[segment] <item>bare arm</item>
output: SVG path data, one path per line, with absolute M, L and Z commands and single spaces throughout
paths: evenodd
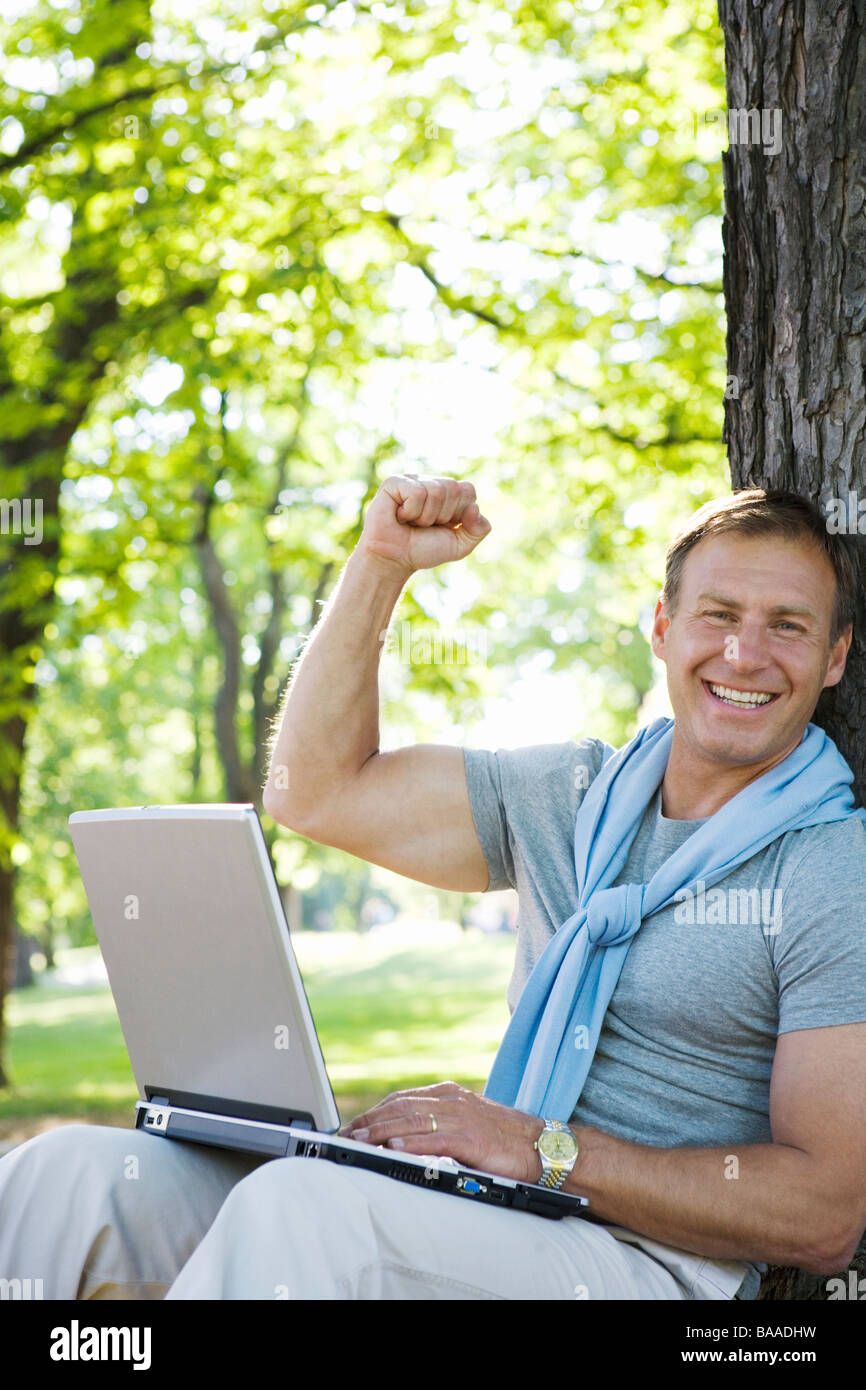
M 798 1267 L 817 1274 L 833 1274 L 849 1265 L 866 1224 L 866 1023 L 793 1031 L 778 1038 L 771 1082 L 772 1143 L 705 1148 L 658 1148 L 627 1142 L 592 1129 L 575 1126 L 581 1153 L 563 1189 L 589 1196 L 593 1215 L 678 1247 L 716 1258 L 743 1259 Z
M 830 1275 L 848 1267 L 866 1224 L 866 1024 L 848 1024 L 790 1032 L 778 1038 L 771 1083 L 771 1144 L 660 1148 L 618 1139 L 590 1126 L 571 1125 L 580 1146 L 577 1160 L 562 1190 L 590 1198 L 589 1216 L 706 1257 L 791 1265 L 819 1274 Z M 477 1095 L 452 1081 L 393 1094 L 351 1122 L 343 1132 L 369 1143 L 382 1144 L 416 1154 L 449 1155 L 472 1166 L 534 1183 L 541 1177 L 541 1162 L 533 1147 L 542 1127 L 541 1119 Z
M 287 691 L 264 794 L 264 807 L 275 820 L 314 839 L 433 886 L 464 891 L 484 891 L 490 878 L 471 812 L 461 748 L 427 743 L 384 753 L 379 752 L 378 668 L 385 632 L 404 585 L 414 570 L 465 557 L 491 529 L 479 512 L 472 484 L 450 479 L 419 479 L 398 475 L 386 480 L 368 509 L 361 540 L 343 569 L 338 586 L 296 666 Z

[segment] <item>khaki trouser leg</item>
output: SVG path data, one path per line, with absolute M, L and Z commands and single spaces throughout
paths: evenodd
M 263 1161 L 208 1147 L 172 1142 L 134 1130 L 77 1124 L 55 1128 L 17 1147 L 0 1160 L 0 1279 L 30 1279 L 46 1299 L 161 1299 L 213 1221 L 230 1189 Z
M 554 1221 L 413 1187 L 370 1172 L 297 1157 L 269 1161 L 202 1146 L 169 1141 L 133 1130 L 71 1124 L 38 1136 L 0 1160 L 0 1279 L 41 1281 L 41 1296 L 47 1299 L 487 1299 L 626 1300 L 731 1297 L 697 1271 L 704 1266 L 717 1280 L 719 1265 L 657 1247 L 658 1259 L 618 1229 L 576 1218 Z
M 638 1299 L 683 1299 L 686 1289 L 657 1260 L 632 1244 L 616 1240 L 604 1226 L 573 1217 L 556 1221 L 419 1188 L 364 1170 L 299 1157 L 271 1161 L 233 1187 L 215 1220 L 166 1295 L 167 1299 L 343 1300 Z

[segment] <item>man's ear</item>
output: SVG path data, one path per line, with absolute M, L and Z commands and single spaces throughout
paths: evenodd
M 660 596 L 656 605 L 651 636 L 651 648 L 654 654 L 662 661 L 667 661 L 665 652 L 667 631 L 670 625 L 670 620 L 664 598 Z
M 830 650 L 827 671 L 823 688 L 827 688 L 837 685 L 841 680 L 844 672 L 853 634 L 853 628 L 850 623 L 844 630 Z

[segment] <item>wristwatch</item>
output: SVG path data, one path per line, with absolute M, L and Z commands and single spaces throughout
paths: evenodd
M 544 1127 L 534 1147 L 540 1155 L 542 1166 L 542 1175 L 537 1185 L 554 1190 L 559 1189 L 573 1168 L 579 1154 L 579 1146 L 573 1132 L 568 1126 L 557 1120 L 541 1117 L 544 1121 Z

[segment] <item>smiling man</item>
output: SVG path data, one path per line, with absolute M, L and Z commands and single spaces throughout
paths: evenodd
M 823 689 L 840 681 L 851 639 L 853 578 L 848 554 L 829 537 L 820 519 L 802 499 L 782 496 L 769 501 L 762 492 L 745 492 L 704 509 L 669 551 L 664 592 L 656 607 L 652 649 L 665 663 L 676 728 L 663 791 L 667 815 L 685 820 L 711 814 L 743 787 L 788 756 L 798 745 Z M 830 555 L 840 570 L 837 581 Z
M 795 828 L 786 811 L 819 795 L 803 770 L 771 791 L 778 819 L 718 882 L 719 887 L 781 903 L 780 922 L 738 921 L 702 928 L 677 921 L 676 894 L 644 920 L 633 937 L 570 1117 L 576 1152 L 569 1154 L 562 1189 L 589 1195 L 593 1216 L 672 1271 L 693 1297 L 755 1293 L 761 1268 L 771 1261 L 827 1272 L 846 1266 L 866 1223 L 866 925 L 861 889 L 866 833 L 844 797 L 824 822 Z M 381 754 L 367 631 L 385 629 L 394 602 L 386 577 L 462 557 L 488 532 L 470 484 L 400 478 L 388 480 L 369 511 L 344 612 L 353 630 L 340 629 L 335 605 L 330 650 L 310 651 L 290 693 L 272 762 L 288 767 L 294 800 L 267 793 L 273 815 L 307 834 L 436 886 L 467 890 L 516 886 L 520 897 L 519 940 L 509 1002 L 514 1010 L 550 942 L 573 917 L 581 888 L 574 853 L 575 819 L 605 759 L 599 740 L 490 752 L 423 746 Z M 618 883 L 643 883 L 738 796 L 790 760 L 801 744 L 821 690 L 841 680 L 851 639 L 855 578 L 851 558 L 811 505 L 797 496 L 748 491 L 704 507 L 670 546 L 652 633 L 653 651 L 665 662 L 674 721 L 662 778 L 622 847 Z M 469 1163 L 537 1181 L 543 1172 L 536 1145 L 546 1113 L 525 1103 L 527 1090 L 498 1081 L 481 1098 L 451 1084 L 387 1099 L 347 1128 L 354 1136 L 419 1152 L 453 1154 Z M 312 703 L 323 696 L 330 653 L 330 729 L 350 707 L 356 712 L 326 770 L 320 765 L 325 740 L 312 743 Z M 552 983 L 528 1023 L 521 1067 L 531 1058 L 532 1029 L 547 1025 Z M 382 567 L 364 596 L 363 564 Z M 730 816 L 762 814 L 757 799 Z
M 851 638 L 856 578 L 848 552 L 809 504 L 792 494 L 740 493 L 702 509 L 671 546 L 652 633 L 653 650 L 666 666 L 674 720 L 659 719 L 618 752 L 595 738 L 494 751 L 427 744 L 380 752 L 377 677 L 383 637 L 405 582 L 418 570 L 465 558 L 491 530 L 467 481 L 392 475 L 369 505 L 361 539 L 292 677 L 275 742 L 264 804 L 275 819 L 305 835 L 433 886 L 472 893 L 514 886 L 521 901 L 515 967 L 507 997 L 513 1014 L 483 1096 L 449 1081 L 388 1097 L 345 1127 L 355 1138 L 413 1153 L 453 1156 L 468 1165 L 590 1197 L 590 1218 L 550 1221 L 412 1187 L 379 1174 L 294 1158 L 264 1163 L 128 1132 L 75 1126 L 34 1139 L 0 1162 L 0 1273 L 52 1270 L 49 1297 L 547 1299 L 720 1299 L 754 1296 L 766 1263 L 791 1264 L 828 1276 L 848 1265 L 866 1222 L 866 828 L 850 794 L 851 771 L 811 718 L 821 690 L 841 680 Z M 720 895 L 710 913 L 684 915 L 683 898 L 707 887 Z M 123 1182 L 125 1158 L 141 1152 L 143 1182 Z M 76 1221 L 60 1220 L 75 1194 Z

